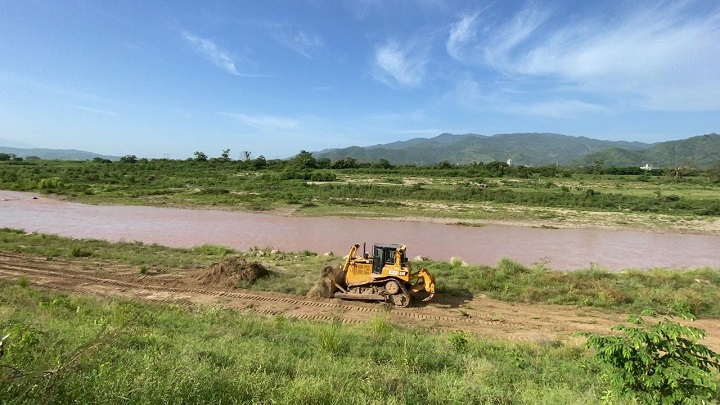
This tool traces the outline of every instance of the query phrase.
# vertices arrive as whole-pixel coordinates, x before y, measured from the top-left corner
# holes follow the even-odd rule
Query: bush
[[[92,254],[92,252],[83,248],[79,246],[75,246],[73,247],[72,247],[70,252],[70,256],[75,258],[86,257],[90,257]]]
[[[335,181],[337,177],[335,174],[329,171],[312,171],[314,172],[310,173],[309,180],[311,181],[320,182],[324,182]]]
[[[589,333],[578,333],[588,338],[587,346],[597,350],[596,359],[613,367],[610,383],[623,393],[633,396],[641,403],[650,404],[677,404],[712,398],[717,392],[717,385],[712,378],[712,369],[720,370],[720,356],[705,346],[696,342],[706,336],[704,330],[679,324],[667,317],[657,324],[647,324],[641,316],[633,315],[627,319],[637,327],[619,325],[612,328],[625,334],[608,336]]]

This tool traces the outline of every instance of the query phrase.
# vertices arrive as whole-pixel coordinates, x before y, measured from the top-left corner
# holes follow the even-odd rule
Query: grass
[[[485,266],[455,266],[451,263],[433,262],[426,266],[437,278],[437,290],[441,293],[460,295],[484,294],[492,298],[505,301],[585,306],[617,311],[638,313],[646,309],[652,309],[659,313],[678,312],[688,312],[705,318],[720,318],[720,272],[711,268],[701,268],[690,270],[682,270],[659,268],[648,270],[628,270],[620,272],[611,272],[594,267],[565,272],[549,270],[542,262],[533,267],[525,266],[508,259],[501,259],[495,267]]]
[[[543,261],[528,267],[508,259],[501,259],[496,266],[464,266],[459,262],[440,262],[434,261],[415,263],[414,267],[425,266],[436,276],[438,293],[458,296],[485,295],[502,301],[584,306],[622,312],[639,312],[648,308],[660,313],[671,311],[690,312],[700,317],[720,318],[720,273],[717,269],[703,268],[689,270],[660,268],[648,270],[627,269],[621,272],[611,272],[595,267],[565,272],[551,270]],[[110,262],[137,266],[139,273],[205,268],[229,255],[238,255],[248,260],[261,262],[270,272],[270,276],[240,287],[260,291],[272,291],[301,295],[306,294],[316,282],[322,267],[340,265],[342,257],[318,255],[312,252],[281,252],[269,249],[254,248],[246,252],[237,251],[219,246],[204,245],[189,249],[147,245],[137,242],[125,242],[113,243],[95,240],[76,240],[44,234],[27,234],[20,230],[0,229],[0,250],[45,256]]]
[[[246,403],[303,404],[457,404],[480,403],[515,404],[598,403],[608,389],[598,376],[605,369],[590,360],[590,354],[577,340],[532,344],[482,339],[461,332],[437,333],[395,327],[381,316],[366,324],[314,323],[278,317],[267,319],[210,306],[187,308],[39,292],[33,289],[0,282],[0,334],[10,333],[9,344],[0,362],[0,402],[7,404],[46,403]],[[632,403],[620,398],[614,403]]]

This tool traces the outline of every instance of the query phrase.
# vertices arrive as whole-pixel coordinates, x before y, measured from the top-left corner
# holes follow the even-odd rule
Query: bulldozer
[[[323,271],[323,295],[328,298],[338,298],[350,300],[370,300],[387,302],[399,307],[407,307],[411,302],[413,296],[424,292],[430,294],[421,301],[429,301],[435,295],[435,278],[424,268],[414,274],[406,255],[406,245],[396,244],[373,244],[372,255],[365,251],[364,246],[362,255],[356,256],[361,245],[354,243],[341,268],[326,267]]]

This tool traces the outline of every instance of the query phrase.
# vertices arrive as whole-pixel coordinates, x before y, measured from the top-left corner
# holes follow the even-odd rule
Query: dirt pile
[[[342,278],[343,274],[341,268],[339,267],[326,266],[322,271],[321,277],[305,296],[308,298],[314,299],[321,298],[330,298],[338,290],[334,283],[342,284]]]
[[[211,285],[230,287],[236,287],[239,283],[244,282],[252,284],[258,280],[269,275],[269,271],[261,264],[257,262],[249,262],[242,258],[234,256],[229,257],[218,263],[215,263],[198,274],[194,275],[193,279],[198,282],[205,285]]]

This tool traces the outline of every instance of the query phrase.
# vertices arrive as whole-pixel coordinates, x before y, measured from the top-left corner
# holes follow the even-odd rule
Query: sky
[[[601,1],[554,0],[530,1],[502,0],[274,0],[182,1],[0,0],[0,145],[84,150],[118,156],[189,158],[198,150],[213,158],[227,149],[235,160],[248,150],[252,157],[288,158],[302,151],[373,145],[449,133],[488,135],[519,132],[548,132],[610,140],[660,142],[720,131],[720,3],[716,1],[607,0]]]

